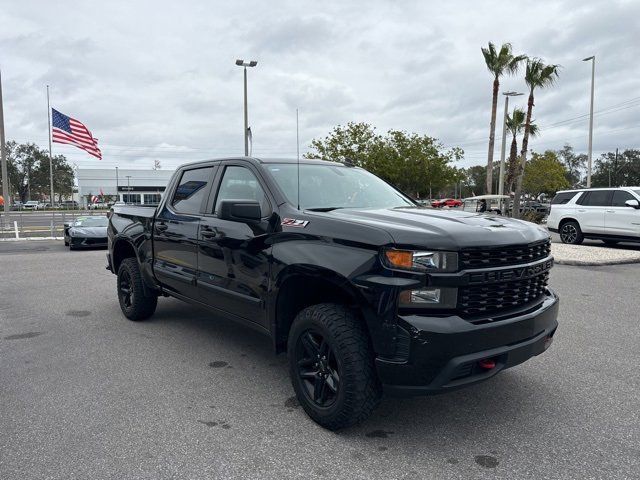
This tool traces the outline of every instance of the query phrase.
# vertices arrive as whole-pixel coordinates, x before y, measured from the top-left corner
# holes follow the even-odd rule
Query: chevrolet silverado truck
[[[531,223],[491,215],[423,207],[376,176],[351,164],[316,160],[271,160],[243,157],[193,163],[177,168],[157,208],[138,206],[114,206],[109,213],[107,268],[117,275],[117,294],[124,317],[138,322],[154,314],[159,296],[169,296],[210,309],[212,317],[230,319],[268,335],[275,353],[286,353],[293,390],[306,413],[321,426],[334,430],[358,423],[371,414],[382,394],[411,395],[442,393],[481,382],[548,349],[557,327],[558,297],[547,287],[552,261],[549,232]]]

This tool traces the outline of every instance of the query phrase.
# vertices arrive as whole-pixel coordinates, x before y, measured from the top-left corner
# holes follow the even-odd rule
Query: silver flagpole
[[[54,205],[54,191],[53,176],[52,153],[52,149],[51,126],[51,111],[49,93],[49,85],[47,85],[47,95],[48,117],[48,122],[49,144],[49,152],[50,174],[50,203],[52,210]]]
[[[7,163],[7,154],[5,142],[4,120],[1,73],[0,75],[0,144],[1,168],[3,184],[3,189],[2,193],[4,200],[4,209],[5,219],[8,224],[9,220],[9,216],[8,216],[10,209],[11,198],[9,187],[9,181]]]

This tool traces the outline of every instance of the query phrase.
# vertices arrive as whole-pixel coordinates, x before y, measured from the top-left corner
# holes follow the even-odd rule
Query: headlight
[[[391,249],[384,250],[384,260],[388,267],[427,272],[455,272],[457,269],[457,253],[453,252],[433,251],[418,251]]]

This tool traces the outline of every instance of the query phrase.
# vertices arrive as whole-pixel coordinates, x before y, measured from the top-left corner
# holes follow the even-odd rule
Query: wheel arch
[[[293,265],[281,272],[276,282],[276,287],[270,303],[269,313],[271,329],[275,351],[279,353],[286,351],[288,334],[294,319],[300,311],[309,306],[322,303],[336,303],[344,305],[355,310],[358,318],[364,322],[364,311],[368,308],[368,304],[359,289],[347,278],[334,271],[323,267],[310,265]]]
[[[569,216],[568,216],[561,219],[558,224],[558,229],[559,231],[562,227],[562,226],[571,221],[572,221],[578,224],[579,227],[580,225],[577,219],[573,217]]]
[[[126,258],[134,257],[139,261],[138,255],[136,250],[132,243],[128,240],[120,237],[115,239],[113,244],[112,253],[112,261],[113,271],[117,274],[119,268],[123,260]]]

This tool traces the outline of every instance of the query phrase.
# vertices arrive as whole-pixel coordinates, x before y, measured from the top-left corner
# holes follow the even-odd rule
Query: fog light
[[[423,288],[418,290],[406,290],[401,292],[399,296],[399,302],[401,307],[423,308],[455,308],[457,299],[457,289],[453,288]]]
[[[410,298],[411,303],[439,303],[441,298],[441,289],[432,288],[431,289],[415,290],[410,290],[411,300]]]

